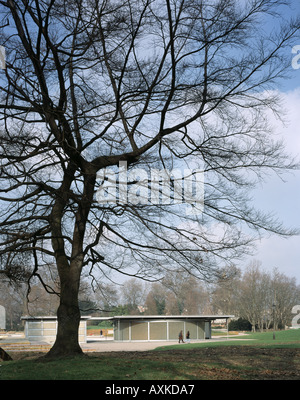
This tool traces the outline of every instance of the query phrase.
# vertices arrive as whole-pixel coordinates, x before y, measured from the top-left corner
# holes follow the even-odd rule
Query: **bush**
[[[252,326],[250,322],[248,320],[241,318],[240,318],[236,320],[232,320],[229,322],[228,329],[231,331],[250,331],[252,330]]]

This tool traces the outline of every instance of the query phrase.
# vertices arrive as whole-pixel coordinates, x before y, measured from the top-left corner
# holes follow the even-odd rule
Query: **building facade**
[[[57,331],[57,317],[51,316],[44,316],[32,317],[27,316],[21,318],[25,323],[24,333],[26,338],[31,342],[45,342],[51,344],[55,342]],[[79,329],[79,343],[86,343],[86,322],[89,317],[82,317],[80,322]]]
[[[233,316],[199,316],[201,315],[185,316],[180,315],[178,316],[118,316],[113,317],[114,331],[114,341],[171,341],[178,340],[179,332],[182,331],[184,339],[189,331],[191,341],[192,340],[196,340],[211,339],[211,321],[218,319],[227,319]]]
[[[79,330],[79,343],[87,343],[87,321],[91,320],[98,321],[108,320],[113,323],[114,331],[114,341],[122,342],[139,341],[171,341],[178,340],[179,331],[182,331],[184,340],[188,331],[192,340],[202,340],[211,338],[211,322],[217,320],[225,319],[226,321],[234,316],[226,315],[195,315],[185,316],[181,315],[167,316],[161,316],[155,315],[153,316],[127,316],[101,317],[93,317],[87,316],[81,318]],[[54,343],[56,337],[57,327],[57,318],[49,316],[39,317],[30,317],[26,316],[21,319],[25,321],[25,337],[30,341],[37,341],[50,343]]]

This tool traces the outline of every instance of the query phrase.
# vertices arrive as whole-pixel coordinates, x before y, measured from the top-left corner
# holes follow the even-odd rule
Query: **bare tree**
[[[211,295],[211,301],[212,314],[228,314],[239,315],[241,310],[240,309],[240,290],[241,274],[241,270],[234,265],[229,268],[223,271],[218,280],[211,285],[209,287]]]
[[[249,191],[266,170],[282,171],[296,166],[283,151],[281,144],[274,142],[263,115],[268,107],[277,112],[278,99],[269,89],[284,75],[289,64],[284,51],[299,30],[299,19],[294,19],[279,26],[278,17],[287,1],[277,0],[226,1],[180,0],[74,0],[1,0],[1,45],[6,49],[6,69],[0,71],[0,109],[1,115],[0,148],[1,172],[0,201],[1,257],[8,268],[10,254],[30,254],[32,258],[31,276],[39,275],[40,266],[55,261],[60,281],[60,298],[57,339],[48,356],[82,353],[78,340],[79,319],[78,294],[82,270],[100,280],[106,278],[109,270],[150,280],[160,279],[166,271],[182,269],[197,277],[211,279],[218,274],[218,266],[247,253],[257,232],[265,230],[286,236],[292,233],[267,215],[263,215],[251,207]],[[124,161],[130,173],[137,167],[147,171],[151,168],[170,170],[174,168],[205,171],[205,201],[203,214],[185,213],[184,205],[176,204],[174,190],[172,204],[146,202],[140,185],[137,190],[137,177],[128,183],[133,201],[116,196],[116,201],[100,202],[96,195],[103,189],[107,178]],[[268,20],[272,26],[271,31],[259,29],[261,22]]]
[[[165,315],[166,303],[167,296],[166,289],[161,283],[155,282],[153,283],[152,283],[145,302],[146,309],[145,313],[148,315]]]
[[[120,303],[120,295],[117,289],[117,287],[111,284],[108,284],[104,282],[99,282],[93,292],[92,299],[94,298],[96,303],[98,306],[98,308],[97,312],[102,314],[100,315],[109,315],[109,312]]]
[[[270,278],[270,295],[269,297],[272,302],[273,303],[269,303],[269,307],[271,319],[275,329],[279,328],[283,328],[291,324],[292,312],[292,308],[297,304],[299,304],[299,288],[296,284],[296,279],[288,277],[281,273],[275,268]]]
[[[268,315],[269,310],[266,306],[269,292],[266,287],[266,283],[268,282],[267,275],[264,271],[261,270],[261,263],[258,261],[253,261],[248,266],[241,281],[239,289],[239,303],[240,316],[246,319],[251,323],[253,332],[258,327],[262,329],[264,317]]]
[[[162,281],[162,284],[166,292],[166,314],[178,314],[183,315],[194,314],[198,314],[206,309],[208,297],[205,289],[199,280],[187,272],[183,271],[177,271],[166,275]]]
[[[253,332],[257,328],[262,331],[271,327],[278,328],[283,328],[291,323],[292,313],[292,309],[299,301],[299,287],[297,287],[295,278],[291,278],[280,272],[275,267],[271,273],[263,270],[261,262],[254,260],[249,264],[244,272],[235,280],[231,282],[232,287],[229,293],[233,300],[229,308],[225,308],[229,302],[225,301],[220,309],[224,312],[226,311],[240,317],[247,319],[252,325]],[[224,283],[217,285],[213,299],[213,305],[222,305],[222,299],[226,299],[227,290],[225,290],[225,295],[220,298],[220,294],[224,294]]]
[[[0,304],[5,307],[6,313],[6,330],[15,330],[21,327],[21,317],[24,313],[24,301],[26,294],[26,287],[23,285],[14,283],[9,280],[2,277],[0,280]]]
[[[137,279],[131,278],[122,285],[121,292],[123,304],[127,306],[128,312],[133,315],[137,315],[141,312],[144,307],[147,295],[147,289],[144,285],[144,282]]]

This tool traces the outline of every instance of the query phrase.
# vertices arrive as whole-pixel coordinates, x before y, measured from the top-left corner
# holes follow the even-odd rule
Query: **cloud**
[[[293,173],[285,175],[283,182],[278,176],[273,176],[259,188],[255,189],[255,201],[257,206],[266,211],[274,211],[280,220],[288,227],[292,227],[300,229],[300,171],[293,171]],[[288,239],[284,239],[274,236],[273,237],[262,239],[257,245],[257,253],[255,258],[261,260],[265,269],[272,269],[276,267],[282,272],[291,277],[295,277],[300,284],[300,236],[295,236]],[[285,123],[284,125],[273,116],[270,116],[270,121],[274,127],[278,137],[283,139],[286,145],[286,151],[300,161],[300,87],[285,93],[281,93],[285,114]]]

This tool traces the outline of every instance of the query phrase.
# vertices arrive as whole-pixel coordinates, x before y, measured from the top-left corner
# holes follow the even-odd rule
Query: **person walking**
[[[191,332],[187,331],[186,336],[186,342],[189,343],[190,343],[190,333]]]
[[[182,329],[179,333],[179,344],[182,340],[182,344],[183,342],[184,344],[183,337]]]

